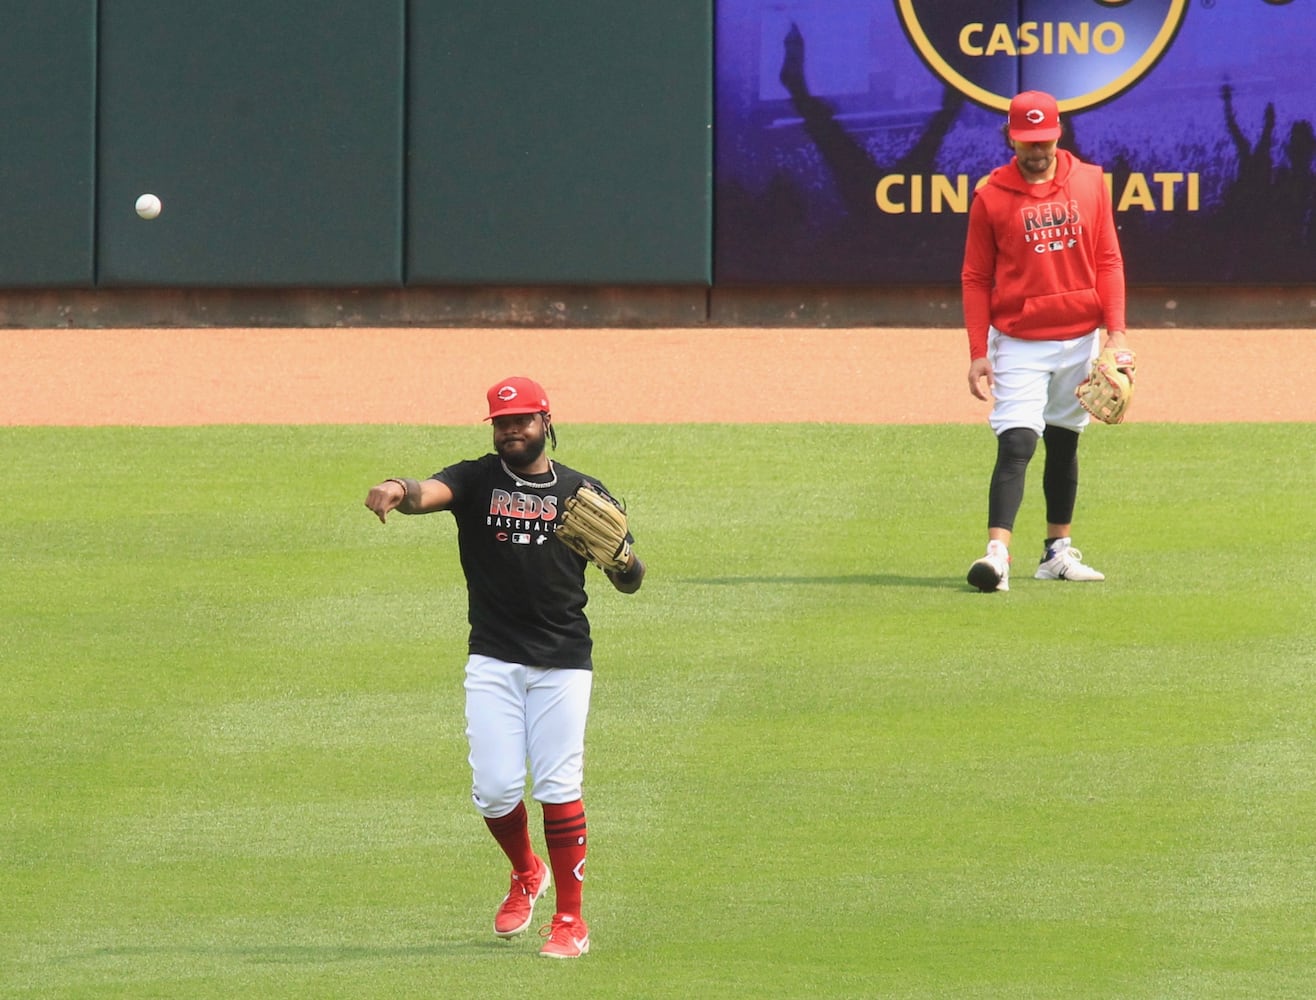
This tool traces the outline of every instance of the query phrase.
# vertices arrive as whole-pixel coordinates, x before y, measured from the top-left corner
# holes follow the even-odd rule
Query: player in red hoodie
[[[1043,555],[1034,577],[1048,580],[1097,581],[1105,576],[1086,564],[1069,538],[1078,482],[1077,444],[1089,418],[1074,394],[1102,346],[1125,347],[1125,290],[1123,261],[1103,171],[1056,147],[1062,132],[1057,103],[1050,94],[1029,90],[1012,99],[1004,134],[1015,155],[1011,162],[994,170],[975,196],[970,211],[962,274],[963,307],[970,346],[969,389],[976,398],[993,402],[989,423],[997,437],[997,455],[989,489],[987,553],[971,565],[967,581],[984,592],[1009,590],[1010,543],[1015,519],[1022,502],[1026,471],[1040,437],[1046,446],[1043,479],[1047,526]]]

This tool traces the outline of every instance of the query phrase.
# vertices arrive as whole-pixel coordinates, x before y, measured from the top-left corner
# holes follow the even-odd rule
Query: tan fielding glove
[[[1107,424],[1117,424],[1122,421],[1133,396],[1136,367],[1136,356],[1133,350],[1127,348],[1107,349],[1102,351],[1094,361],[1087,377],[1075,390],[1075,395],[1082,406],[1095,418]]]
[[[631,555],[627,517],[621,504],[605,492],[588,482],[581,485],[574,495],[565,500],[562,519],[555,533],[556,538],[580,555],[606,571],[621,572],[627,569]]]

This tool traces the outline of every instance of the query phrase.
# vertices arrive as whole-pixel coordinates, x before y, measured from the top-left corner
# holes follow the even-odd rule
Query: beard
[[[1027,178],[1034,179],[1044,178],[1054,159],[1054,154],[1042,153],[1040,154],[1029,154],[1017,157],[1020,168]]]
[[[545,448],[545,441],[543,437],[534,438],[527,436],[516,442],[504,442],[496,445],[496,450],[499,456],[510,468],[525,468],[537,461],[543,453]]]

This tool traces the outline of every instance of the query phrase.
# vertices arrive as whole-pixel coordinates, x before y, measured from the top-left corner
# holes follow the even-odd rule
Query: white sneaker
[[[1104,574],[1083,563],[1081,551],[1072,546],[1070,539],[1062,538],[1054,542],[1045,552],[1035,574],[1035,579],[1046,580],[1064,580],[1076,582],[1101,581],[1105,579]]]
[[[992,540],[988,545],[986,554],[971,565],[967,577],[968,582],[982,592],[1009,592],[1009,572],[1010,558],[1007,547],[1000,541]]]

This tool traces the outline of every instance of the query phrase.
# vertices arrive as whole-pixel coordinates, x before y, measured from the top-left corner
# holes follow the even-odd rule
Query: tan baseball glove
[[[1094,361],[1088,375],[1075,391],[1078,401],[1093,417],[1107,424],[1118,424],[1123,420],[1134,393],[1136,362],[1135,352],[1129,348],[1107,349],[1102,351]]]
[[[625,571],[630,561],[631,547],[628,537],[628,520],[623,506],[607,493],[591,483],[585,482],[564,504],[564,512],[554,536],[575,552],[606,571],[617,572]]]

